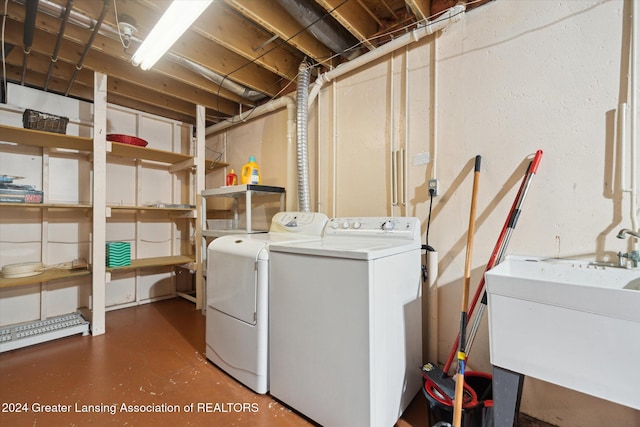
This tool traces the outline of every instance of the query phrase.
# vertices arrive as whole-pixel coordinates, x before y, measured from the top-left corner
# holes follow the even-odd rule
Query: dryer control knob
[[[349,223],[348,221],[344,221],[342,224],[342,228],[344,229],[348,229],[349,227]]]
[[[393,230],[394,226],[393,222],[391,221],[386,221],[381,225],[382,230]]]
[[[359,229],[361,226],[361,222],[359,221],[355,221],[353,224],[353,228],[355,229]]]

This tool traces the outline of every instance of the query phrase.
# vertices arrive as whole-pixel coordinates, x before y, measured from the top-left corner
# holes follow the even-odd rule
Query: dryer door
[[[207,283],[207,306],[252,325],[256,325],[256,317],[257,291],[260,280],[264,280],[265,275],[258,273],[257,260],[267,257],[266,242],[249,238],[245,236],[225,236],[215,240],[209,245],[208,252]]]

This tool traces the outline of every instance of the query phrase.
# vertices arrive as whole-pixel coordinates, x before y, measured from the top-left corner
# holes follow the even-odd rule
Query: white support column
[[[94,77],[94,113],[93,142],[94,146],[93,157],[93,228],[92,251],[92,317],[91,322],[92,336],[100,335],[105,333],[105,311],[106,297],[105,292],[106,270],[105,266],[106,218],[106,150],[107,144],[106,140],[107,126],[107,75],[95,72]]]
[[[196,281],[196,309],[199,310],[203,308],[204,295],[203,276],[203,257],[204,249],[202,243],[202,227],[203,215],[206,208],[203,208],[203,199],[201,194],[205,187],[205,107],[199,104],[196,108],[196,130],[195,141],[196,145],[195,150],[196,173],[195,182],[195,202],[196,208],[195,233],[196,269],[195,273]]]

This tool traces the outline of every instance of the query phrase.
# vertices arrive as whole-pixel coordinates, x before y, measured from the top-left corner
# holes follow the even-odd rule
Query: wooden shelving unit
[[[83,152],[93,152],[93,140],[89,138],[41,131],[16,127],[0,124],[0,140],[22,145],[54,149],[62,149],[77,150]],[[68,269],[49,269],[40,274],[26,277],[14,278],[5,278],[0,275],[0,289],[16,287],[65,279],[87,276],[92,273],[87,269],[72,270]],[[66,202],[36,203],[0,203],[0,208],[21,209],[67,209],[71,210],[82,209],[90,210],[94,207],[89,203],[70,203]]]
[[[88,152],[93,151],[93,142],[92,138],[67,135],[21,128],[0,124],[0,133],[3,141],[24,145],[52,148],[70,149]],[[107,143],[111,149],[108,153],[114,156],[153,161],[173,165],[183,162],[190,162],[195,158],[190,155],[162,150],[149,147],[144,147],[110,141]],[[207,172],[229,166],[229,164],[208,159],[204,160],[204,165]]]
[[[91,269],[72,270],[64,269],[48,269],[41,274],[19,278],[3,278],[0,273],[0,289],[39,284],[45,291],[48,282],[86,277],[90,277],[92,303],[91,312],[91,327],[93,336],[105,333],[105,314],[107,302],[108,282],[122,272],[143,269],[183,266],[198,271],[198,277],[201,270],[200,256],[201,224],[199,217],[201,210],[200,192],[204,187],[204,174],[228,166],[227,163],[205,159],[204,144],[204,123],[198,124],[197,136],[190,149],[193,155],[147,147],[142,147],[105,140],[107,129],[106,77],[96,73],[94,93],[96,101],[93,106],[93,132],[96,137],[81,137],[27,129],[0,124],[0,142],[42,148],[44,158],[67,149],[72,155],[79,155],[82,161],[91,162],[90,167],[93,173],[91,183],[91,202],[80,202],[14,203],[0,203],[0,209],[12,210],[11,216],[17,208],[32,211],[41,209],[43,218],[76,218],[86,214],[91,217],[90,231]],[[164,164],[170,174],[182,173],[188,180],[192,173],[197,177],[187,201],[189,205],[172,204],[147,206],[134,204],[126,206],[106,203],[107,167],[110,161],[114,162],[116,157],[139,160]],[[173,247],[165,253],[183,252],[181,255],[132,259],[130,267],[107,268],[105,264],[105,245],[108,233],[107,225],[112,214],[119,216],[132,215],[136,218],[130,221],[138,224],[159,219],[174,221],[193,221],[197,243],[192,251],[182,235],[181,247]],[[202,292],[197,292],[196,308],[202,308]],[[47,229],[43,229],[42,239],[46,247]],[[43,178],[48,171],[48,163],[43,166]],[[48,192],[47,182],[43,179],[43,191]],[[147,285],[143,282],[139,289],[136,278],[136,292]],[[184,233],[182,223],[177,229],[177,233]],[[145,168],[144,164],[137,162],[135,168]],[[172,195],[170,200],[182,200]]]

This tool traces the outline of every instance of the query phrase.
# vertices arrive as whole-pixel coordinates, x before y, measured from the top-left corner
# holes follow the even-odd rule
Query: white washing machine
[[[421,387],[422,344],[421,339],[421,254],[420,223],[417,218],[334,218],[327,223],[322,240],[272,245],[270,249],[270,394],[323,426],[393,426]]]
[[[325,214],[302,212],[281,212],[273,216],[269,233],[234,235],[221,237],[214,240],[208,245],[207,260],[206,356],[209,360],[257,393],[266,393],[269,388],[268,363],[268,326],[269,246],[274,243],[320,239],[324,226],[328,219]]]

